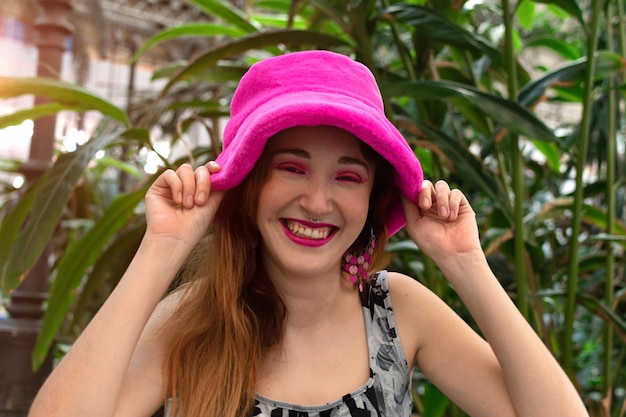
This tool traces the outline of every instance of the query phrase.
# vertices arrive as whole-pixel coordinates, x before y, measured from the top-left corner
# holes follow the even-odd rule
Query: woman
[[[488,267],[479,242],[474,213],[461,191],[451,190],[445,182],[423,181],[421,168],[411,149],[384,115],[382,101],[373,76],[364,66],[332,52],[312,51],[284,55],[255,64],[243,78],[233,98],[230,119],[224,134],[224,149],[218,160],[193,170],[188,164],[161,174],[146,195],[147,231],[139,250],[117,288],[43,386],[31,410],[31,416],[150,416],[166,401],[166,414],[185,416],[409,416],[411,412],[410,373],[415,365],[463,409],[473,416],[586,416],[585,409],[571,383],[511,302]],[[486,342],[425,287],[401,274],[379,271],[387,238],[404,226],[419,248],[435,261],[462,298],[484,334]],[[183,265],[188,280],[178,291],[160,300]]]

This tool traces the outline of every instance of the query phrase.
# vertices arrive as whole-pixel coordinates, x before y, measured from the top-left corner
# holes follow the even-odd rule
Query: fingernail
[[[439,216],[442,217],[447,217],[448,215],[448,211],[447,207],[443,206],[440,206],[439,209]]]
[[[183,197],[182,192],[178,192],[180,193],[177,193],[176,197],[176,201],[178,202],[182,202],[183,201]]]
[[[428,206],[430,203],[429,199],[425,197],[424,196],[421,200],[421,205],[424,206]]]
[[[189,206],[193,205],[193,195],[187,195],[185,202],[185,204]]]
[[[207,198],[207,194],[204,192],[200,192],[197,197],[199,202],[202,203],[204,203],[205,202]]]

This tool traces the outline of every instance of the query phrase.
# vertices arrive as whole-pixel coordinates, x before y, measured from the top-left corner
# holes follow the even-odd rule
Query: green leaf
[[[130,124],[128,118],[125,112],[110,102],[83,88],[67,82],[46,78],[22,78],[0,77],[0,98],[10,98],[25,95],[32,95],[45,97],[69,110],[82,111],[95,110],[120,122],[126,125]]]
[[[42,326],[33,353],[33,366],[36,370],[45,358],[51,344],[66,315],[75,297],[76,290],[83,280],[87,270],[92,266],[106,244],[117,231],[133,217],[135,208],[143,199],[147,186],[130,194],[117,197],[106,212],[82,238],[71,243],[58,263],[56,277],[51,286],[47,308],[43,318]]]
[[[184,80],[197,77],[215,66],[219,60],[238,55],[250,50],[274,46],[278,44],[293,45],[313,45],[319,47],[332,47],[346,45],[345,41],[337,38],[313,31],[289,30],[278,30],[252,34],[242,37],[217,47],[200,56],[173,76],[163,90],[162,95],[166,93],[175,83]]]
[[[260,9],[264,9],[271,10],[276,12],[287,13],[289,12],[292,6],[292,0],[255,0],[255,6]]]
[[[463,98],[467,99],[486,114],[511,132],[541,140],[552,141],[557,140],[552,131],[531,113],[517,103],[479,90],[468,85],[446,81],[402,81],[400,82],[381,82],[380,87],[384,96],[391,97],[409,96],[419,99],[452,99]]]
[[[148,135],[147,131],[140,129],[132,129],[127,131],[117,132],[92,139],[72,153],[67,153],[60,156],[52,168],[45,173],[38,181],[39,192],[35,195],[31,210],[28,214],[28,220],[15,240],[10,257],[0,261],[5,263],[0,270],[2,274],[0,278],[7,289],[15,288],[20,279],[34,264],[41,255],[50,240],[59,221],[63,208],[67,202],[77,182],[82,175],[86,167],[97,151],[103,148],[112,141],[122,137],[139,137]]]
[[[432,384],[426,384],[423,396],[424,413],[423,416],[426,417],[442,417],[444,414],[446,409],[450,403],[450,400],[436,387]]]
[[[249,67],[245,66],[227,65],[217,65],[204,72],[197,74],[192,77],[187,78],[188,81],[199,81],[214,84],[222,84],[230,82],[235,85],[247,71]],[[172,66],[168,68],[164,68],[154,73],[154,78],[169,78],[176,75],[178,72],[183,70],[186,65],[185,63],[184,65]]]
[[[583,207],[583,212],[582,221],[588,224],[590,224],[602,230],[607,230],[608,225],[607,222],[608,218],[605,210],[595,206],[585,204]],[[619,219],[614,219],[614,225],[615,233],[626,237],[626,225],[619,221]],[[626,247],[626,241],[622,240],[622,244]],[[620,241],[619,239],[613,239],[616,241]]]
[[[286,28],[288,21],[288,15],[268,14],[254,14],[254,19],[265,27],[272,28]],[[303,19],[296,16],[291,23],[289,27],[295,29],[304,30],[308,28],[308,23]]]
[[[557,6],[549,4],[548,4],[546,8],[548,12],[552,14],[555,17],[561,19],[566,19],[571,17],[571,15],[561,8]]]
[[[115,236],[98,258],[88,275],[72,311],[72,321],[68,327],[70,329],[84,327],[85,314],[94,295],[99,290],[101,290],[103,285],[115,286],[119,281],[123,275],[135,254],[145,233],[145,221],[132,222],[128,227]],[[44,326],[41,331],[48,331]]]
[[[215,101],[208,101],[200,99],[195,100],[175,102],[169,105],[166,109],[175,111],[183,109],[192,109],[197,112],[201,111],[218,112],[222,113],[224,115],[228,115],[229,111],[228,107],[220,105],[220,103]]]
[[[464,51],[469,51],[477,55],[485,54],[490,57],[492,61],[500,67],[504,66],[502,56],[499,50],[491,46],[484,40],[470,32],[441,17],[431,8],[403,3],[387,8],[383,13],[383,18],[388,18],[393,17],[394,20],[405,25],[410,25],[420,32],[420,36],[439,42],[446,45],[451,45]]]
[[[192,23],[173,27],[164,30],[149,38],[135,54],[130,59],[131,62],[136,61],[145,51],[154,46],[169,40],[185,37],[211,37],[218,36],[237,37],[247,33],[242,30],[222,25],[206,23]]]
[[[153,72],[151,77],[151,81],[153,81],[166,78],[170,78],[189,64],[187,60],[177,60],[168,63],[160,67]]]
[[[529,0],[523,0],[518,3],[516,10],[517,19],[521,27],[526,30],[531,30],[533,27],[535,19],[535,3]]]
[[[582,222],[595,227],[601,231],[607,231],[607,221],[608,217],[606,212],[606,208],[600,208],[587,204],[583,204],[582,211]],[[555,218],[562,218],[565,211],[573,209],[573,197],[562,197],[546,204],[543,210],[537,214],[538,219]],[[626,248],[626,240],[622,239],[621,236],[626,236],[626,225],[618,219],[614,219],[613,224],[614,230],[614,234],[610,235],[612,241],[620,244]]]
[[[411,239],[408,239],[395,242],[390,242],[385,250],[388,252],[403,252],[410,253],[414,254],[419,253],[419,249],[415,243]]]
[[[561,166],[561,162],[562,152],[559,148],[556,143],[542,141],[532,140],[533,145],[539,150],[546,159],[546,161],[551,170],[556,173],[560,172]]]
[[[516,54],[518,54],[522,52],[524,46],[519,32],[519,31],[515,29],[512,31],[513,41],[513,47]],[[520,68],[519,64],[517,68]]]
[[[594,240],[606,242],[626,242],[626,234],[624,235],[612,235],[605,233],[601,233],[594,235],[590,236],[590,240]]]
[[[585,24],[582,11],[578,4],[576,0],[532,0],[538,3],[547,4],[559,7],[561,9],[577,19],[584,27]]]
[[[50,103],[36,106],[28,109],[16,111],[16,112],[4,116],[0,116],[0,129],[19,124],[26,120],[33,120],[45,116],[55,115],[57,113],[62,110],[81,111],[77,108],[73,108],[57,103]]]
[[[125,161],[108,156],[105,156],[100,159],[96,160],[98,165],[104,167],[112,167],[120,172],[124,172],[136,178],[140,178],[141,176],[139,169],[132,163],[125,162]]]
[[[18,274],[14,276],[9,280],[7,277],[7,271],[11,263],[12,253],[21,228],[32,207],[41,185],[40,183],[36,183],[17,199],[15,206],[9,211],[5,213],[0,224],[0,253],[0,292],[7,293],[16,287],[21,279],[23,278],[24,274]]]
[[[498,177],[489,169],[474,155],[468,150],[442,131],[433,129],[424,125],[419,125],[419,129],[421,129],[429,140],[437,145],[445,157],[451,161],[455,171],[459,177],[464,179],[464,184],[472,187],[489,197],[494,204],[499,207],[509,222],[512,223],[512,216],[510,204],[508,200],[506,192]]]
[[[217,0],[186,0],[190,3],[194,4],[202,10],[203,12],[212,17],[219,17],[226,23],[232,24],[234,26],[247,33],[257,32],[260,28],[260,26],[249,18],[237,8],[229,3]]]
[[[565,83],[580,82],[584,74],[587,58],[584,57],[550,71],[523,86],[520,90],[518,97],[518,102],[524,106],[532,106],[538,99],[544,95],[546,90],[553,86]],[[595,78],[603,78],[626,67],[626,61],[619,55],[609,52],[601,51],[596,54]]]
[[[23,161],[12,159],[0,157],[0,171],[8,172],[13,173],[19,173],[20,169],[20,168],[23,164]]]
[[[492,133],[492,127],[491,120],[487,117],[481,109],[469,101],[467,100],[456,100],[454,103],[455,110],[459,112],[477,132],[482,133],[485,137],[489,137]]]
[[[624,343],[626,343],[626,322],[609,307],[594,297],[590,295],[582,293],[578,293],[577,298],[583,306],[600,317],[615,330],[617,335],[621,338]]]
[[[553,37],[544,37],[532,39],[526,43],[525,48],[544,47],[549,49],[558,54],[567,60],[575,60],[580,58],[580,54],[578,50],[569,43],[561,39]]]

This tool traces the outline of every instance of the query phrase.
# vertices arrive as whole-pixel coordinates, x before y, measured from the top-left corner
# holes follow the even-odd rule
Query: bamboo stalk
[[[593,88],[595,68],[595,52],[597,47],[598,31],[600,15],[601,0],[592,0],[592,10],[590,18],[589,33],[587,47],[587,59],[584,83],[582,116],[579,134],[577,159],[576,164],[576,185],[574,195],[572,230],[569,247],[570,251],[566,289],[567,295],[565,309],[563,351],[563,367],[570,377],[574,379],[573,348],[573,334],[576,305],[576,294],[578,290],[579,258],[579,237],[581,229],[583,198],[583,172],[585,167],[591,121],[591,112],[593,104]]]
[[[417,76],[412,61],[411,55],[401,37],[396,23],[391,19],[389,19],[388,22],[390,28],[401,59],[410,80],[417,80]],[[384,8],[386,9],[390,7],[390,4],[388,0],[382,0],[381,2]]]
[[[513,208],[514,222],[514,259],[517,293],[517,306],[523,316],[528,319],[528,290],[525,257],[525,249],[524,228],[523,224],[524,212],[523,208],[524,196],[523,162],[518,135],[510,134],[511,150],[512,177],[514,196]],[[516,100],[518,88],[517,81],[517,70],[513,36],[514,31],[512,14],[508,0],[502,0],[502,5],[505,30],[505,57],[508,74],[508,94],[510,100]]]
[[[615,233],[615,215],[616,209],[615,202],[616,198],[614,185],[616,178],[616,157],[617,123],[619,111],[618,95],[615,89],[617,84],[615,77],[611,77],[609,81],[608,112],[609,116],[608,121],[607,155],[606,168],[606,194],[607,216],[607,232],[610,236]],[[609,50],[615,50],[618,46],[622,56],[626,56],[623,28],[624,11],[623,2],[617,1],[608,5],[607,12],[608,29],[607,38],[607,45]],[[610,398],[613,384],[613,358],[614,332],[612,326],[605,324],[603,338],[604,353],[603,358],[603,390],[605,398]],[[613,306],[615,282],[615,255],[613,251],[613,243],[609,241],[607,245],[605,288],[605,303],[609,306]],[[616,48],[614,40],[616,32],[613,27],[615,8],[617,2],[617,13],[619,20],[619,43]]]
[[[396,24],[393,20],[389,20],[389,25],[392,30],[392,34],[398,48],[398,53],[407,73],[408,79],[412,81],[417,81],[419,76],[415,71],[410,53],[403,42]],[[430,289],[441,298],[444,294],[442,277],[438,274],[436,264],[428,257],[424,256],[423,260],[424,266],[424,277]],[[423,102],[419,101],[416,104],[425,124],[430,124],[430,120],[427,119],[428,112],[426,107]],[[433,172],[431,174],[436,178],[441,178],[440,164],[438,162],[439,158],[435,153],[433,156]],[[391,7],[388,0],[382,0],[382,3],[385,8]],[[433,69],[434,65],[431,60],[430,68]],[[435,58],[431,55],[430,59],[433,60]]]

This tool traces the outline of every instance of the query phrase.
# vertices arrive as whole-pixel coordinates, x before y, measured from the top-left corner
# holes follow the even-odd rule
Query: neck
[[[285,304],[287,311],[286,328],[309,330],[322,327],[329,322],[337,319],[338,315],[346,306],[346,299],[353,298],[355,293],[355,289],[338,267],[330,271],[320,272],[314,276],[307,276],[290,274],[274,271],[269,276]]]

